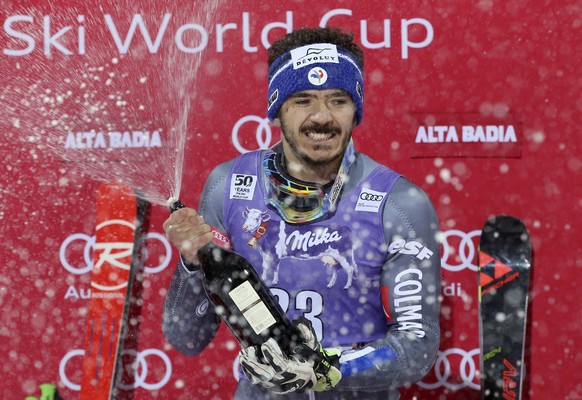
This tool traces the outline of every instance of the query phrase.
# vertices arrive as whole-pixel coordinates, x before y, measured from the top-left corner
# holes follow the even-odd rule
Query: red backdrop
[[[528,324],[525,389],[531,399],[580,399],[582,390],[578,382],[581,314],[576,295],[582,263],[576,255],[582,200],[579,131],[582,121],[581,5],[571,1],[464,2],[447,0],[431,6],[426,2],[345,1],[333,6],[301,1],[235,2],[198,5],[183,0],[168,4],[120,1],[85,2],[56,0],[49,3],[1,1],[0,62],[0,152],[3,162],[0,190],[3,273],[0,278],[2,399],[38,395],[38,384],[54,382],[65,399],[78,399],[92,261],[92,237],[95,233],[95,190],[99,181],[121,178],[158,204],[177,192],[186,204],[196,205],[204,181],[211,167],[244,151],[272,145],[280,134],[266,122],[266,46],[290,28],[325,25],[352,30],[366,52],[365,119],[355,132],[356,148],[399,171],[426,190],[437,208],[444,240],[441,252],[443,269],[442,344],[435,369],[417,385],[404,389],[404,399],[479,399],[478,331],[476,265],[476,241],[484,221],[493,214],[508,213],[524,220],[533,240],[534,260]],[[131,394],[136,399],[164,398],[181,399],[231,398],[235,385],[233,368],[238,347],[225,329],[199,357],[182,356],[166,342],[160,330],[163,300],[178,256],[164,238],[161,226],[168,214],[165,206],[153,205],[147,243],[147,259],[140,304],[138,368]],[[184,164],[180,162],[181,137],[185,142]]]

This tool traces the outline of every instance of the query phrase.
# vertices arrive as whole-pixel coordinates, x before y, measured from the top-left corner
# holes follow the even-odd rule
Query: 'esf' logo
[[[424,246],[420,243],[416,241],[412,241],[406,242],[403,238],[395,241],[390,244],[388,249],[389,253],[393,254],[398,253],[409,255],[413,255],[421,260],[430,259],[434,252]]]

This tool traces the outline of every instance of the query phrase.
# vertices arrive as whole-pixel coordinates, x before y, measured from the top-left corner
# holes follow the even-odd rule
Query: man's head
[[[356,108],[356,125],[361,122],[363,111],[363,70],[364,58],[362,50],[353,41],[353,34],[332,28],[304,28],[293,31],[277,41],[268,49],[269,78],[268,103],[268,118],[273,121],[278,117],[281,106],[290,96],[298,92],[308,90],[341,89],[350,95]]]
[[[362,119],[363,91],[363,53],[353,41],[353,36],[335,29],[317,28],[296,30],[269,47],[269,96],[268,115],[273,124],[282,129],[282,153],[268,153],[262,163],[266,174],[266,197],[270,205],[289,223],[302,223],[317,219],[334,210],[337,199],[346,180],[351,165],[355,158],[351,137],[353,128]],[[327,194],[324,185],[332,181],[333,185]]]

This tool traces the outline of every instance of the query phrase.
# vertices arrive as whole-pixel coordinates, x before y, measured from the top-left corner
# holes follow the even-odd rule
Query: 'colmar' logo
[[[395,277],[394,296],[394,309],[396,316],[396,320],[399,324],[398,330],[411,332],[421,338],[425,336],[422,322],[423,318],[422,313],[422,280],[423,274],[421,270],[414,268],[410,268],[401,272]]]

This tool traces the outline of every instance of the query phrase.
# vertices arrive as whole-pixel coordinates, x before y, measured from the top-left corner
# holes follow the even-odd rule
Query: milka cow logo
[[[346,271],[347,279],[344,289],[351,287],[353,278],[357,273],[357,266],[354,261],[350,232],[347,228],[341,227],[334,230],[327,227],[315,226],[286,226],[282,220],[279,224],[278,238],[275,245],[261,239],[266,232],[271,217],[268,212],[257,209],[247,209],[243,213],[245,220],[242,229],[253,237],[247,243],[259,252],[262,258],[262,280],[267,281],[272,274],[271,282],[274,286],[279,280],[279,266],[282,259],[291,258],[302,260],[314,260],[319,259],[324,267],[331,268],[332,275],[327,285],[328,289],[334,286],[338,277],[338,271]]]

